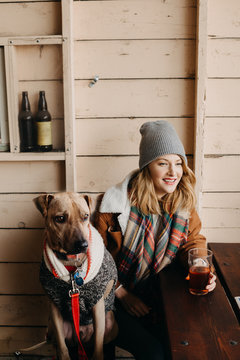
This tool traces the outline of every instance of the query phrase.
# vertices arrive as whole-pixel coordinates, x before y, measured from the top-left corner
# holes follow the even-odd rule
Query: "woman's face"
[[[153,161],[148,165],[148,167],[154,186],[158,199],[162,198],[166,194],[173,193],[181,179],[183,174],[183,169],[182,165],[183,161],[178,155],[174,154],[167,154],[169,155],[164,155]]]

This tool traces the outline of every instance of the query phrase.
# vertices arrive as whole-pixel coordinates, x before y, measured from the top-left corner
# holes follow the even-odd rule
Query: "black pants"
[[[119,328],[119,334],[116,340],[116,345],[123,349],[127,350],[134,356],[136,360],[166,360],[167,358],[164,354],[163,345],[160,339],[160,331],[156,330],[155,333],[159,335],[159,339],[152,333],[154,332],[147,329],[139,318],[132,316],[128,313],[127,313],[118,300],[116,300],[116,318]]]

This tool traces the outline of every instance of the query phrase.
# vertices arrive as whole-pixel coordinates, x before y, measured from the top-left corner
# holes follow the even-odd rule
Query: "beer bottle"
[[[20,151],[25,152],[35,151],[34,150],[34,122],[32,113],[30,107],[30,103],[28,97],[28,92],[23,90],[22,95],[22,103],[18,118],[19,122],[20,142]]]
[[[35,120],[36,128],[36,134],[37,150],[40,151],[51,151],[52,149],[52,127],[51,116],[47,108],[47,104],[45,96],[45,91],[40,91],[39,94],[38,111],[36,115],[36,122]]]

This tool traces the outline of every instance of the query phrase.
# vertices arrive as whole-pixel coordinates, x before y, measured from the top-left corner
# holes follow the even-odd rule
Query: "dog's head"
[[[53,194],[42,195],[34,199],[33,200],[37,208],[41,213],[45,220],[47,240],[49,245],[52,250],[64,256],[87,252],[89,236],[90,200],[88,196],[83,196],[76,193],[59,193],[52,195]]]

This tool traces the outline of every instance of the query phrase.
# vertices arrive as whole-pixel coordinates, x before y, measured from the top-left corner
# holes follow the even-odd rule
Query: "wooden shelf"
[[[0,37],[0,46],[13,45],[50,45],[59,44],[61,45],[66,39],[61,35],[50,35],[46,36],[28,36]]]
[[[8,36],[0,36],[0,45],[3,49],[5,67],[8,117],[9,138],[10,148],[10,152],[0,152],[0,162],[22,162],[65,161],[65,178],[66,182],[65,186],[67,191],[75,191],[76,185],[75,152],[75,131],[74,90],[73,57],[73,36],[72,32],[73,12],[73,2],[68,0],[61,0],[61,4],[55,8],[47,6],[46,15],[47,19],[49,10],[49,18],[55,19],[54,14],[61,9],[61,17],[62,23],[61,29],[57,25],[51,26],[44,32],[49,35],[41,35],[36,34],[32,35]],[[62,78],[58,73],[53,71],[54,77],[49,79],[49,84],[51,83],[50,91],[58,98],[63,95],[63,112],[59,117],[64,119],[64,144],[58,145],[63,149],[65,146],[66,151],[55,151],[44,153],[19,153],[20,147],[19,130],[17,121],[19,110],[19,96],[22,90],[20,85],[26,80],[30,83],[34,79],[38,81],[39,79],[34,77],[30,79],[26,77],[20,80],[19,71],[18,55],[25,49],[18,49],[21,47],[33,47],[38,45],[40,47],[44,45],[57,45],[58,51],[61,46],[61,51],[58,56],[61,56],[61,62]],[[46,77],[39,78],[47,82],[48,76],[46,72]],[[36,7],[39,9],[44,5],[39,3]],[[62,88],[57,94],[59,83]],[[35,14],[35,7],[30,10]],[[42,49],[40,49],[40,58],[42,55]],[[31,85],[29,85],[29,89],[33,92]],[[24,30],[25,34],[29,32]],[[17,17],[19,15],[12,14]],[[53,89],[55,85],[57,89]],[[51,35],[56,33],[58,35]]]
[[[65,152],[61,151],[52,151],[50,152],[29,152],[16,153],[4,152],[0,152],[0,161],[56,161],[64,161],[65,159]]]

